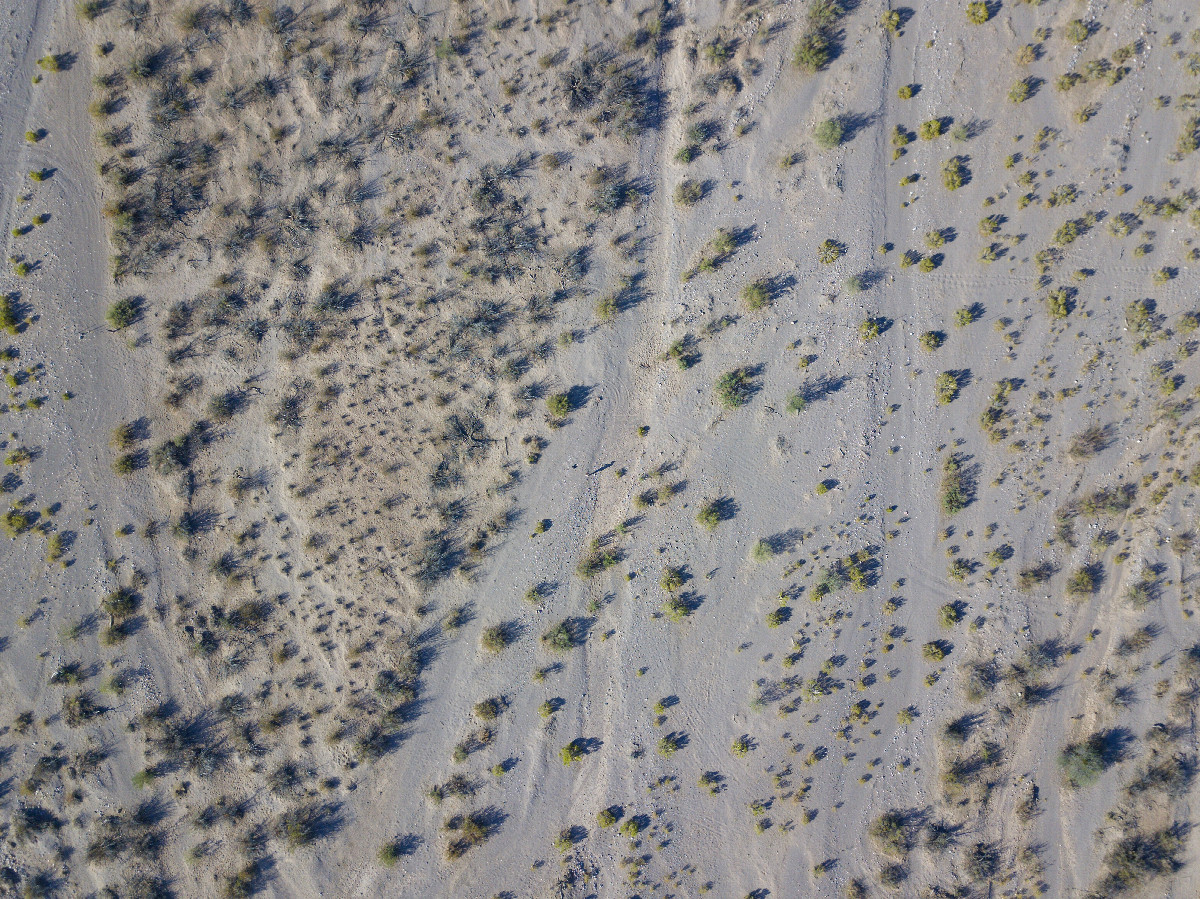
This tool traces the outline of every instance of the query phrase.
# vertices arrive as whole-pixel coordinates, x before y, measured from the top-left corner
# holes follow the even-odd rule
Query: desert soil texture
[[[0,0],[0,198],[7,251],[0,288],[0,894],[24,897],[401,897],[405,899],[1194,898],[1200,888],[1200,626],[1200,29],[1200,8],[1184,0],[410,0]]]

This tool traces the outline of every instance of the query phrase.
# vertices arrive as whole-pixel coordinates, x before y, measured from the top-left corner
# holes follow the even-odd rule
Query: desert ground
[[[3,373],[0,572],[0,894],[28,897],[931,897],[1194,897],[1200,887],[1197,768],[1200,433],[1200,14],[1183,0],[935,0],[898,7],[864,0],[605,0],[0,0],[0,188],[8,253],[0,283]]]

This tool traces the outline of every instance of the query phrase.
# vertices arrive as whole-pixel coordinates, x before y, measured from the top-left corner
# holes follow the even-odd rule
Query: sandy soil
[[[809,6],[685,2],[667,10],[657,52],[623,38],[661,13],[630,6],[311,4],[291,31],[258,12],[235,27],[231,4],[156,3],[135,32],[118,2],[89,23],[65,2],[0,0],[0,181],[10,262],[0,288],[19,292],[5,442],[8,507],[30,511],[27,531],[3,542],[3,628],[4,888],[29,895],[518,896],[840,896],[976,896],[1195,895],[1198,884],[1190,819],[1199,659],[1194,617],[1196,156],[1176,144],[1195,120],[1197,18],[1184,3],[1004,4],[975,26],[958,3],[914,4],[889,37],[880,4],[860,3],[828,26],[841,52],[815,75],[798,70],[792,52],[811,25]],[[171,245],[122,273],[119,204],[169,169],[158,155],[178,140],[212,141],[215,163],[197,162],[204,199],[167,234]],[[566,102],[563,74],[600,44],[640,71],[645,120],[630,139]],[[155,97],[177,72],[196,106],[165,128],[155,124]],[[106,88],[93,82],[162,45],[173,53],[152,75]],[[154,839],[104,852],[105,817],[154,798],[162,805],[112,826]],[[1074,786],[1062,752],[1096,735],[1098,770]],[[137,471],[115,474],[114,427],[138,421]],[[754,385],[742,406],[723,406],[713,384],[743,366]],[[445,571],[421,580],[431,528],[456,547]],[[397,42],[424,55],[417,87],[396,87]],[[946,512],[944,464],[959,459],[968,502]],[[503,200],[478,200],[492,170],[526,152],[534,162],[495,182]],[[722,227],[737,245],[709,271],[693,272]],[[535,249],[511,257],[490,239],[529,226]],[[576,573],[594,539],[616,557],[595,577]],[[942,135],[912,138],[897,158],[893,135],[948,116]],[[1141,840],[1143,865],[1116,879],[1115,849]],[[191,433],[188,462],[161,466],[158,446]],[[473,813],[486,835],[458,859],[449,852]],[[137,320],[114,329],[110,305],[143,296]],[[1063,92],[1055,81],[1101,57],[1109,66]],[[556,654],[541,637],[565,619],[576,645]],[[822,149],[813,133],[829,117],[842,123],[841,145]],[[67,701],[86,693],[107,711],[72,721]],[[749,310],[743,288],[768,278],[769,304]],[[136,612],[109,616],[119,588],[139,597]],[[712,39],[733,41],[727,67],[707,61]],[[1095,500],[1094,490],[1133,484],[1127,503]],[[595,205],[609,183],[628,190],[611,213]],[[942,183],[951,156],[970,172],[957,190]],[[684,178],[705,185],[695,206],[674,198]],[[355,300],[317,315],[332,283]],[[107,93],[126,103],[106,119],[88,112]],[[170,337],[172,305],[183,300],[193,320]],[[696,518],[717,497],[724,514],[710,532]],[[572,406],[559,422],[543,400],[562,391]],[[1065,38],[1075,17],[1096,27],[1079,45]],[[510,643],[494,653],[480,643],[499,624]],[[887,842],[875,822],[894,810],[899,836]],[[937,260],[930,270],[900,264],[906,250]],[[73,54],[57,72],[38,68],[45,53]],[[1055,319],[1047,297],[1062,286],[1069,312]],[[1022,103],[1008,93],[1025,76],[1040,80]],[[610,806],[641,832],[598,822]],[[706,91],[703,78],[723,72],[740,84]],[[548,318],[532,313],[536,296],[557,296]],[[129,139],[106,148],[104,130],[127,126]],[[944,372],[956,383],[949,403],[936,400]],[[687,367],[663,356],[685,337]],[[659,585],[668,567],[682,569],[678,590]],[[586,246],[586,270],[565,261]],[[299,396],[295,428],[282,412]]]

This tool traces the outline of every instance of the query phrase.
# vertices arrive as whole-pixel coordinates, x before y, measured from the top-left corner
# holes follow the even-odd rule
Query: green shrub
[[[771,299],[770,282],[765,279],[759,279],[743,287],[742,298],[747,308],[751,311],[759,311],[765,308],[770,304]]]
[[[950,191],[956,190],[965,184],[969,173],[965,163],[965,158],[961,156],[955,156],[943,163],[942,170],[943,183],[946,189]]]
[[[128,476],[137,471],[140,466],[140,456],[136,453],[127,453],[119,456],[113,463],[113,469],[116,474],[120,476]]]
[[[16,299],[14,294],[0,294],[0,327],[9,334],[14,336],[19,333],[22,322],[17,313]]]
[[[663,571],[660,581],[660,588],[666,592],[672,593],[680,589],[683,585],[685,581],[684,572],[680,569],[676,567],[666,567]]]
[[[844,123],[840,117],[832,117],[819,122],[814,130],[814,139],[819,148],[826,149],[832,149],[841,145],[844,139],[846,130]]]
[[[740,368],[723,373],[714,384],[714,388],[717,398],[724,407],[732,409],[744,405],[752,395],[755,387],[751,370],[747,368]]]
[[[560,751],[560,757],[564,765],[568,767],[574,763],[582,759],[586,753],[582,740],[576,739],[564,746]]]
[[[753,747],[750,739],[747,735],[743,735],[734,740],[731,746],[731,752],[738,757],[744,757],[750,752]]]
[[[779,627],[790,619],[791,611],[785,607],[779,607],[766,615],[766,623],[769,628],[774,629]]]
[[[948,515],[956,514],[966,507],[970,501],[970,489],[967,475],[963,470],[958,458],[952,454],[948,456],[944,462],[940,501],[943,512]]]
[[[1099,576],[1095,565],[1089,564],[1077,568],[1068,578],[1066,585],[1066,592],[1071,598],[1082,599],[1095,593],[1099,586]]]
[[[938,641],[932,641],[925,644],[922,649],[922,656],[927,662],[934,663],[941,662],[945,657],[946,651],[943,645]]]
[[[919,129],[919,134],[922,139],[927,141],[932,140],[940,136],[943,132],[943,121],[939,118],[934,118],[922,123]]]
[[[501,625],[495,625],[485,628],[481,635],[480,643],[483,649],[494,654],[500,652],[509,645],[510,638],[506,628]]]
[[[385,867],[393,867],[402,855],[401,848],[397,842],[393,840],[382,845],[378,851],[377,857],[379,862]]]
[[[1072,789],[1081,789],[1094,783],[1108,767],[1105,748],[1105,737],[1100,734],[1094,734],[1083,742],[1068,744],[1059,754],[1058,763],[1066,783]]]
[[[941,627],[946,628],[951,628],[961,621],[962,615],[957,605],[952,603],[948,603],[941,606],[938,613],[938,620]]]
[[[664,601],[662,605],[662,612],[671,622],[679,622],[690,615],[692,611],[692,605],[685,596],[675,594],[671,594]]]
[[[771,543],[765,539],[758,539],[751,549],[751,557],[755,562],[764,563],[772,559],[775,555],[775,550]]]
[[[802,71],[809,74],[813,74],[824,69],[832,59],[833,49],[830,39],[822,29],[817,28],[808,30],[801,38],[793,52],[793,62]]]
[[[845,254],[845,247],[839,242],[831,238],[826,238],[818,247],[818,260],[823,264],[831,264],[835,262]]]
[[[685,179],[677,185],[675,193],[675,202],[683,206],[693,206],[703,198],[704,192],[703,185],[699,182],[689,179]]]
[[[1069,21],[1062,32],[1064,36],[1071,44],[1080,44],[1087,40],[1091,33],[1091,30],[1087,24],[1080,19],[1076,18]]]
[[[153,784],[157,778],[157,772],[150,768],[146,768],[134,773],[132,780],[132,785],[138,789],[143,789]]]
[[[943,372],[937,376],[935,383],[935,391],[938,405],[947,405],[957,398],[959,390],[959,384],[958,379],[952,372]]]
[[[568,621],[563,620],[542,635],[541,640],[545,647],[556,652],[567,652],[575,646],[575,638],[572,632]]]
[[[112,304],[107,311],[106,319],[111,327],[117,330],[122,330],[134,324],[141,317],[142,305],[141,300],[136,297],[127,297]]]
[[[941,347],[944,342],[944,335],[939,332],[933,331],[927,331],[920,335],[919,342],[922,348],[931,352]]]
[[[552,418],[558,420],[564,419],[571,412],[571,406],[569,398],[566,393],[557,393],[547,398],[546,403],[547,409]]]
[[[909,843],[908,829],[901,814],[895,811],[886,811],[870,825],[868,832],[884,852],[895,857],[903,858],[908,853]]]
[[[0,523],[5,534],[11,538],[25,534],[31,529],[36,520],[35,514],[18,507],[11,507],[4,515]]]
[[[613,806],[600,811],[597,816],[597,822],[601,828],[607,828],[612,826],[619,820],[621,811],[619,807]]]
[[[987,3],[982,0],[972,0],[967,6],[966,15],[968,22],[975,25],[980,25],[985,23],[990,20],[992,14]]]
[[[711,532],[719,525],[722,519],[721,510],[721,502],[717,498],[706,502],[697,513],[696,517],[696,521],[707,530]]]
[[[882,332],[882,327],[879,319],[874,317],[866,319],[860,323],[858,330],[859,338],[865,342],[869,342],[875,340]]]
[[[483,721],[491,721],[496,719],[501,713],[503,709],[500,699],[492,697],[475,704],[473,708],[474,715]]]
[[[1059,287],[1049,292],[1047,296],[1047,311],[1052,319],[1064,319],[1071,313],[1071,291],[1063,287]]]

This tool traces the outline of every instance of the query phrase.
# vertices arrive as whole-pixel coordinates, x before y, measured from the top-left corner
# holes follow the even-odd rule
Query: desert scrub
[[[953,627],[961,621],[962,617],[962,613],[958,605],[954,603],[947,603],[940,607],[938,613],[938,622],[941,627],[949,629]]]
[[[583,742],[579,739],[575,739],[560,749],[560,758],[564,766],[570,767],[574,763],[582,759],[586,754]]]
[[[672,733],[664,736],[659,740],[656,749],[657,753],[662,757],[669,758],[674,755],[683,744],[683,739],[677,734]]]
[[[947,190],[953,191],[963,186],[967,181],[969,174],[966,164],[966,158],[962,156],[955,156],[945,161],[941,169],[943,184]]]
[[[642,828],[642,823],[637,816],[628,819],[619,827],[619,831],[622,835],[631,840],[636,839]]]
[[[485,651],[494,654],[499,653],[508,646],[511,641],[506,628],[501,625],[493,625],[484,629],[481,635],[480,644]]]
[[[597,823],[602,828],[607,828],[612,826],[618,822],[622,810],[617,806],[611,806],[600,811],[597,815]]]
[[[1060,320],[1068,317],[1072,309],[1072,302],[1073,290],[1066,287],[1058,287],[1049,292],[1046,299],[1048,315],[1053,319]]]
[[[1066,585],[1066,592],[1069,597],[1079,600],[1085,599],[1095,593],[1099,586],[1100,574],[1098,567],[1093,563],[1089,563],[1078,568],[1069,575]]]
[[[973,305],[968,307],[962,307],[955,311],[954,318],[954,323],[956,327],[961,328],[968,326],[974,322],[978,317],[976,309]]]
[[[18,313],[17,302],[17,294],[0,294],[0,329],[13,336],[18,334],[23,323]]]
[[[703,527],[708,531],[712,532],[718,527],[722,519],[722,504],[720,499],[711,499],[706,502],[697,513],[696,518],[697,523]]]
[[[679,623],[692,614],[693,606],[688,596],[672,593],[662,603],[662,612],[671,622]]]
[[[1063,774],[1064,781],[1070,789],[1078,790],[1095,783],[1108,766],[1106,747],[1106,740],[1103,734],[1094,734],[1082,742],[1069,744],[1059,753],[1058,764]]]
[[[923,645],[922,650],[922,656],[925,661],[932,663],[936,663],[941,662],[946,657],[947,651],[944,644],[940,641],[931,641]]]
[[[751,369],[744,367],[726,372],[717,379],[714,385],[714,391],[718,400],[725,408],[732,409],[737,408],[745,404],[754,393],[755,387]]]
[[[556,420],[561,420],[567,417],[571,410],[571,406],[569,398],[566,393],[556,393],[546,399],[546,404],[549,415]]]
[[[814,74],[824,69],[832,59],[833,51],[832,42],[822,28],[811,28],[802,35],[793,52],[793,62],[796,67],[806,74]]]
[[[918,130],[919,135],[922,140],[929,141],[937,138],[942,135],[944,126],[941,118],[935,118],[926,121],[921,124]]]
[[[769,306],[771,299],[770,282],[766,279],[759,279],[744,286],[742,292],[742,300],[749,311],[759,311]]]
[[[141,298],[136,297],[128,297],[112,303],[106,314],[106,320],[113,329],[122,330],[132,325],[140,318],[142,306]]]
[[[1010,102],[1016,104],[1023,103],[1033,95],[1033,88],[1035,83],[1035,79],[1029,77],[1016,81],[1012,86],[1007,95]]]
[[[1063,31],[1064,38],[1070,43],[1076,45],[1080,44],[1087,40],[1091,33],[1091,29],[1087,23],[1080,19],[1076,18],[1069,21]]]
[[[883,814],[870,825],[868,832],[871,837],[883,852],[898,858],[902,858],[907,854],[909,847],[909,835],[903,816],[897,811],[888,811]]]
[[[752,559],[760,564],[771,560],[775,555],[775,550],[770,541],[763,539],[758,539],[752,547],[750,555]]]
[[[935,382],[935,393],[938,405],[948,405],[957,398],[959,391],[959,383],[958,378],[954,373],[947,371],[939,374]]]
[[[659,584],[661,589],[669,593],[673,593],[681,588],[685,581],[685,575],[682,569],[675,567],[666,567],[663,571]]]
[[[932,352],[940,348],[944,343],[945,337],[941,332],[933,331],[926,331],[920,335],[919,344],[924,350]]]
[[[819,122],[813,131],[815,143],[822,149],[832,149],[842,145],[846,132],[845,125],[840,117],[832,117]]]
[[[691,179],[685,179],[677,185],[674,197],[676,203],[682,206],[689,207],[694,205],[702,199],[704,194],[704,189],[701,183]]]
[[[991,19],[992,15],[991,11],[987,3],[982,0],[973,0],[967,5],[966,14],[967,20],[970,24],[979,25],[986,23]]]
[[[113,463],[113,469],[114,473],[122,477],[127,477],[137,471],[143,464],[142,457],[143,453],[125,453],[117,457]]]
[[[861,340],[865,342],[869,342],[875,340],[882,332],[882,326],[879,318],[873,317],[868,318],[861,322],[858,328],[858,335]]]
[[[951,454],[946,459],[943,465],[943,475],[941,483],[940,502],[942,510],[946,515],[954,515],[966,508],[970,501],[970,486],[967,474],[963,469],[962,464],[956,455]]]
[[[827,265],[835,262],[845,254],[845,246],[840,242],[831,238],[826,238],[818,247],[817,257],[819,262]]]
[[[576,645],[576,639],[569,621],[563,620],[542,635],[541,642],[546,648],[558,653],[563,653],[568,651]]]
[[[743,735],[735,739],[731,746],[730,752],[738,757],[744,757],[750,752],[753,747],[752,742],[748,735]]]

